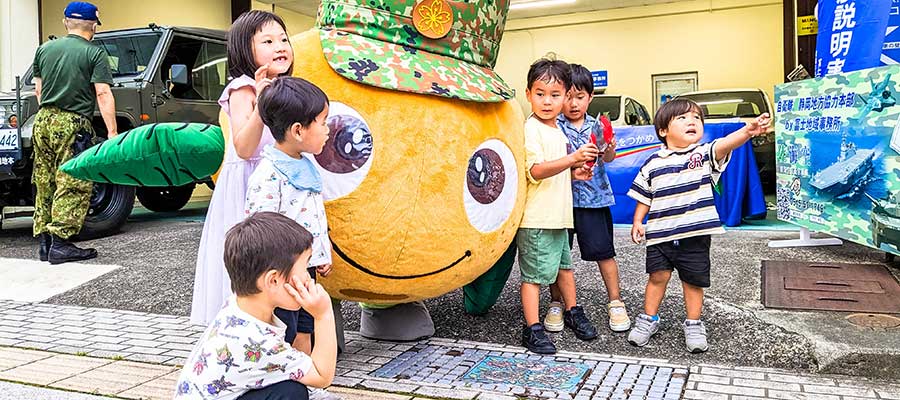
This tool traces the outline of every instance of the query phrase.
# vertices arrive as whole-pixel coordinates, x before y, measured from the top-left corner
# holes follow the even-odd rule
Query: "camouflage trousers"
[[[61,165],[91,145],[93,130],[90,120],[84,116],[54,107],[41,107],[35,118],[32,140],[34,156],[34,166],[32,180],[36,187],[36,192],[33,232],[35,236],[47,232],[65,239],[77,234],[81,229],[88,209],[92,188],[92,182],[77,179],[58,170]]]

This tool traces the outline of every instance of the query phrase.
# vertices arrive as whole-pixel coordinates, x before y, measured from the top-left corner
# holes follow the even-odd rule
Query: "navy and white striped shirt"
[[[695,144],[683,151],[674,151],[663,148],[646,160],[635,179],[628,193],[633,199],[650,207],[645,233],[647,246],[677,239],[703,235],[724,233],[715,205],[713,195],[713,188],[730,160],[731,152],[723,160],[715,160],[714,149],[717,141],[703,144]]]

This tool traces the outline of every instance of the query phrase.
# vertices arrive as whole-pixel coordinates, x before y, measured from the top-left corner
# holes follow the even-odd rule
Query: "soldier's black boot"
[[[78,261],[90,259],[97,257],[97,251],[92,248],[83,249],[78,247],[66,240],[55,235],[51,235],[51,245],[48,254],[48,259],[51,264],[57,264],[74,261]]]
[[[39,257],[40,261],[48,261],[48,256],[49,250],[51,246],[51,239],[49,233],[42,233],[38,235],[39,241]]]

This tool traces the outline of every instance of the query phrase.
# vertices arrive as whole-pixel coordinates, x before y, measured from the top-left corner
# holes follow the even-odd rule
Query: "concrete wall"
[[[103,24],[99,30],[109,30],[145,26],[152,22],[161,25],[191,26],[218,29],[228,29],[231,23],[231,2],[227,0],[153,0],[149,1],[101,0],[92,0],[93,4],[97,5],[100,13],[100,19]],[[42,42],[47,40],[47,36],[51,34],[58,36],[65,35],[65,29],[62,23],[64,9],[70,0],[42,0],[42,11],[43,33]]]
[[[526,73],[531,62],[553,51],[560,59],[585,65],[589,70],[609,70],[609,86],[606,93],[631,95],[653,111],[651,75],[656,74],[698,71],[699,90],[735,87],[756,87],[764,89],[773,98],[773,86],[783,82],[783,49],[782,2],[769,0],[704,0],[574,14],[508,21],[495,70],[516,89],[518,100],[526,112],[531,111],[524,99]]]
[[[12,89],[15,85],[14,77],[25,73],[32,61],[34,52],[38,44],[38,23],[39,17],[37,1],[11,0],[0,0],[0,90],[6,91]]]
[[[274,12],[282,18],[287,26],[288,34],[292,36],[305,31],[313,27],[315,23],[315,18],[311,17],[286,9],[282,7],[274,6]],[[260,2],[261,1],[253,1],[251,5],[252,9],[256,9],[269,11],[273,11],[273,5]]]

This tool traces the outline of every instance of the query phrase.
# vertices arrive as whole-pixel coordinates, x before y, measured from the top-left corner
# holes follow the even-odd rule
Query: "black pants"
[[[308,390],[306,386],[301,383],[291,380],[287,380],[259,389],[249,391],[238,397],[238,400],[308,400]]]

